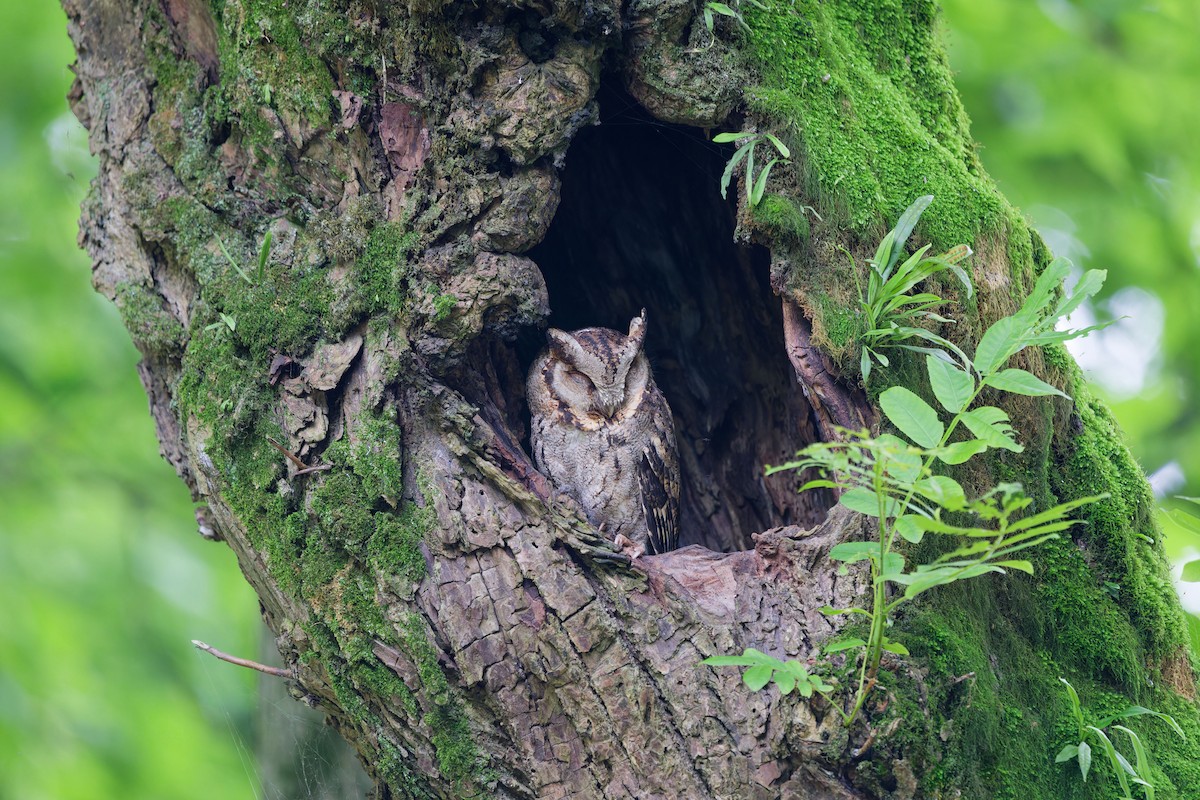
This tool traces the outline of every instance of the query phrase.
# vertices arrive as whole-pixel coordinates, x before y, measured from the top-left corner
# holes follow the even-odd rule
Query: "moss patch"
[[[161,299],[152,289],[130,283],[122,283],[117,286],[115,302],[125,326],[130,332],[136,344],[147,353],[158,355],[177,354],[182,348],[185,330],[176,317],[163,307]]]

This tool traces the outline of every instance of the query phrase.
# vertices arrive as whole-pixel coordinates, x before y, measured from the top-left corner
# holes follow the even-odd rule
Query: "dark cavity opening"
[[[542,270],[549,290],[552,326],[568,330],[597,325],[625,331],[643,306],[648,312],[647,356],[674,413],[682,470],[681,545],[698,544],[724,552],[752,547],[751,533],[782,525],[811,526],[823,521],[832,501],[826,492],[799,493],[796,473],[764,477],[764,465],[785,462],[801,447],[818,439],[812,413],[785,352],[781,304],[769,287],[769,251],[761,246],[734,243],[734,201],[721,199],[718,182],[729,152],[709,142],[702,131],[655,121],[625,94],[607,87],[600,92],[601,125],[579,133],[567,154],[560,206],[544,241],[528,253]],[[533,359],[535,340],[521,356],[526,366]]]

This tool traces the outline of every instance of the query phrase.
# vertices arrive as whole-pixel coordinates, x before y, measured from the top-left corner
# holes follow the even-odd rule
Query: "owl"
[[[664,396],[655,384],[648,361],[642,349],[646,331],[645,309],[630,322],[628,336],[607,328],[586,328],[570,332],[554,329],[548,330],[549,347],[536,358],[527,378],[527,396],[531,411],[531,441],[535,463],[558,489],[579,503],[590,522],[615,539],[621,535],[649,553],[663,553],[678,547],[680,471],[672,414]]]

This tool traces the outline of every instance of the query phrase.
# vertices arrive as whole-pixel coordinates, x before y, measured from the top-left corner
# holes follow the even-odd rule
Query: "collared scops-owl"
[[[554,329],[548,330],[549,347],[535,359],[527,378],[527,397],[531,410],[531,442],[535,463],[559,491],[578,501],[589,521],[615,540],[621,534],[651,554],[668,552],[678,547],[680,478],[678,455],[671,410],[655,383],[643,347],[646,331],[646,311],[631,321],[627,336],[608,328],[586,328],[570,332]]]

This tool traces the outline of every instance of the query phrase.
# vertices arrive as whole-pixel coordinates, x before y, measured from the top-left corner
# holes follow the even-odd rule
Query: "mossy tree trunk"
[[[974,484],[1020,479],[1040,504],[1109,491],[1078,536],[1042,548],[1036,578],[988,578],[934,595],[896,625],[913,656],[889,663],[865,724],[847,733],[826,702],[745,689],[735,671],[700,666],[701,658],[753,648],[804,660],[840,625],[819,607],[848,604],[863,589],[860,575],[838,576],[825,555],[832,544],[862,534],[862,522],[821,496],[797,495],[795,477],[763,478],[762,465],[876,417],[857,373],[852,252],[861,264],[891,220],[919,194],[937,196],[916,237],[939,248],[970,242],[978,299],[955,305],[952,335],[968,348],[989,321],[1013,309],[1048,254],[980,169],[936,34],[936,7],[928,2],[775,2],[741,6],[748,30],[718,14],[714,38],[692,0],[528,4],[289,0],[65,0],[80,61],[71,98],[101,163],[80,224],[98,290],[115,302],[145,358],[140,369],[165,455],[201,503],[201,531],[230,545],[259,597],[297,697],[318,706],[361,755],[382,797],[1051,797],[1084,796],[1050,760],[1070,724],[1056,678],[1065,674],[1097,705],[1137,700],[1175,713],[1193,736],[1189,743],[1155,739],[1161,796],[1196,796],[1194,679],[1142,476],[1061,349],[1028,356],[1025,364],[1076,398],[1011,404],[1027,449],[968,476]],[[677,418],[684,475],[684,551],[629,563],[528,460],[523,378],[546,325],[623,327],[642,306],[649,310],[651,359]],[[710,144],[712,130],[772,130],[793,148],[756,209],[717,190],[727,152]],[[914,369],[900,362],[887,379],[920,388]]]

